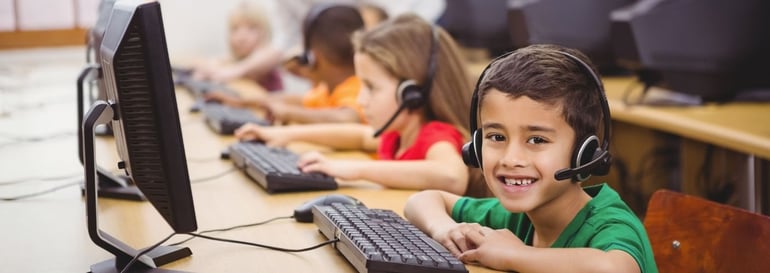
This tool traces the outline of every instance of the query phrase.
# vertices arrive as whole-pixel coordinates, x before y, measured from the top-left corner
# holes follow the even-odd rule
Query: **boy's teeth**
[[[510,186],[517,185],[521,186],[528,185],[534,182],[534,180],[532,179],[505,179],[505,184]]]

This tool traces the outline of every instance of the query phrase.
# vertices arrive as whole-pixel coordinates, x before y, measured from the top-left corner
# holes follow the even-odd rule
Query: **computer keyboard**
[[[200,109],[204,116],[205,121],[214,132],[224,135],[232,135],[236,129],[247,123],[252,123],[266,126],[271,124],[270,122],[264,119],[258,117],[248,109],[238,108],[228,106],[212,102],[207,103],[203,103]]]
[[[448,250],[391,210],[371,209],[366,207],[340,203],[335,203],[328,206],[314,206],[312,210],[314,222],[324,236],[330,239],[340,239],[335,245],[337,249],[353,266],[360,273],[408,272],[413,273],[432,272],[445,273],[468,272],[463,263],[453,256]]]
[[[297,166],[298,156],[293,152],[281,147],[270,147],[258,142],[238,142],[229,147],[230,158],[235,166],[244,170],[246,174],[264,188],[269,193],[296,191],[331,190],[337,189],[338,186],[334,178],[322,173],[308,173],[302,172]]]

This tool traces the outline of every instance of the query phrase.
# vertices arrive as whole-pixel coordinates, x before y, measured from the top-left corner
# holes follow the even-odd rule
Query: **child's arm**
[[[247,124],[236,130],[235,135],[238,139],[252,141],[265,141],[268,145],[279,146],[284,146],[290,142],[295,141],[300,141],[318,144],[341,150],[352,150],[375,151],[378,145],[378,140],[372,137],[373,133],[371,127],[366,125],[349,123],[351,124],[310,124],[304,125],[272,126],[266,127],[253,124]]]
[[[405,217],[414,225],[447,248],[453,255],[460,256],[463,252],[468,250],[469,246],[466,242],[464,234],[470,232],[480,230],[481,226],[477,224],[459,223],[455,222],[450,216],[455,203],[459,200],[461,196],[446,192],[437,190],[425,190],[412,195],[407,201],[404,212]]]
[[[521,272],[625,272],[640,273],[640,268],[635,259],[626,252],[618,250],[612,250],[605,252],[601,250],[592,248],[538,248],[526,245],[508,229],[493,230],[485,227],[478,231],[466,233],[466,239],[469,244],[477,246],[476,248],[463,253],[459,257],[464,263],[479,263],[485,266],[500,270],[511,270]]]
[[[468,171],[455,147],[447,142],[438,142],[430,147],[425,160],[352,161],[334,160],[328,160],[319,153],[309,154],[302,157],[299,164],[303,171],[319,171],[343,180],[353,180],[362,179],[371,181],[390,188],[411,189],[421,190],[426,189],[439,189],[459,194],[465,193],[468,181]]]
[[[255,75],[265,75],[274,68],[280,65],[283,53],[281,50],[277,50],[275,47],[268,45],[252,52],[249,56],[225,69],[221,69],[216,71],[210,75],[211,79],[218,82],[227,82],[250,74]]]
[[[353,109],[345,107],[329,109],[310,109],[306,108],[301,105],[294,105],[286,103],[277,103],[276,102],[265,104],[268,111],[273,117],[277,121],[302,123],[306,124],[311,123],[343,123],[345,122],[356,123],[360,122],[357,112]]]

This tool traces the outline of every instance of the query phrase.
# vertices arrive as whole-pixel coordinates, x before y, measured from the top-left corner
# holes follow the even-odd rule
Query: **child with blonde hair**
[[[339,149],[351,149],[376,152],[379,160],[369,161],[332,160],[317,152],[302,155],[299,164],[303,172],[319,171],[343,180],[367,180],[392,188],[415,189],[441,189],[459,194],[469,193],[473,195],[483,191],[474,183],[469,183],[469,173],[462,160],[460,152],[463,142],[468,139],[468,121],[464,114],[470,109],[471,86],[458,48],[448,33],[411,14],[405,14],[379,24],[370,30],[356,33],[353,39],[355,50],[355,70],[363,85],[357,101],[364,109],[369,125],[353,124],[327,124],[266,127],[248,124],[236,131],[236,136],[243,140],[261,140],[270,145],[284,145],[292,141],[302,141],[315,143]]]
[[[194,68],[193,75],[198,80],[216,80],[223,77],[228,78],[245,78],[254,80],[261,86],[270,92],[283,89],[280,75],[277,67],[265,70],[247,69],[243,62],[252,53],[266,48],[272,39],[271,26],[262,6],[250,1],[241,1],[231,12],[228,19],[228,45],[231,56],[226,60],[211,60],[203,62]]]

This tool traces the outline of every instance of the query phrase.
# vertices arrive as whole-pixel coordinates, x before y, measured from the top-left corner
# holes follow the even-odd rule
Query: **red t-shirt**
[[[459,155],[464,144],[462,134],[452,125],[447,123],[436,121],[431,121],[424,125],[421,129],[414,144],[405,151],[399,158],[394,157],[400,146],[400,136],[398,132],[394,131],[386,132],[382,134],[380,144],[378,148],[378,159],[385,160],[418,160],[425,159],[427,152],[432,145],[438,142],[446,141],[455,146]]]

